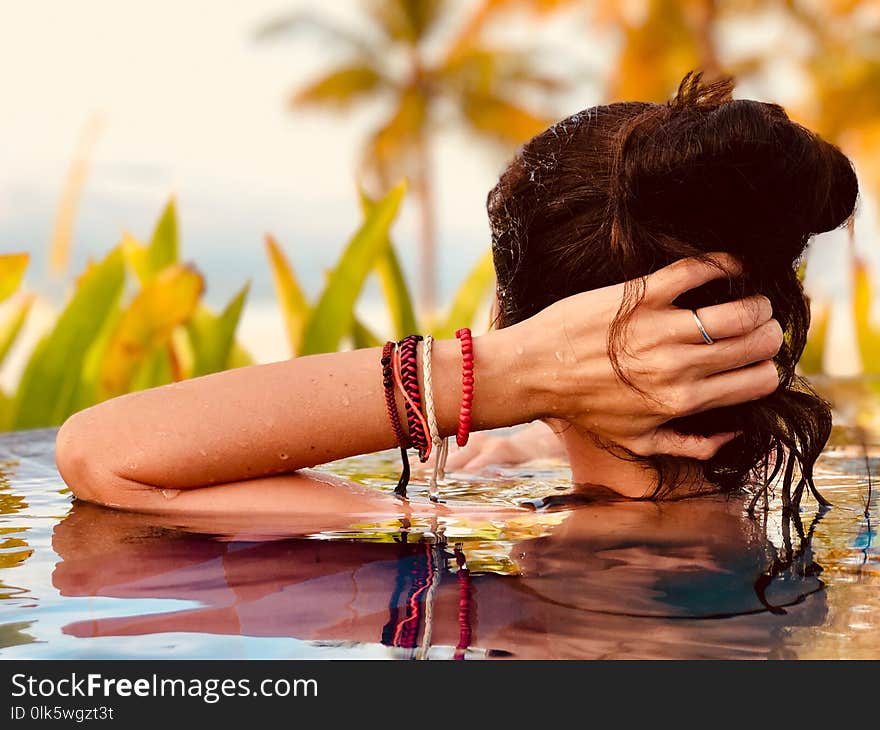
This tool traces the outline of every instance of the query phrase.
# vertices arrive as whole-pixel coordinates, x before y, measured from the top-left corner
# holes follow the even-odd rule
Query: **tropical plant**
[[[0,304],[14,297],[9,303],[11,309],[0,322],[0,368],[20,333],[35,299],[31,294],[17,294],[22,282],[29,260],[28,253],[0,255]],[[0,389],[0,431],[6,428],[11,410],[11,398]]]
[[[129,234],[100,261],[90,263],[76,282],[73,293],[53,325],[32,350],[14,394],[0,396],[0,427],[18,429],[58,425],[70,414],[109,397],[251,362],[249,357],[235,342],[234,335],[249,286],[245,286],[218,315],[200,301],[204,286],[202,275],[192,266],[180,263],[176,210],[172,200],[165,209],[148,244],[143,244]],[[0,257],[0,298],[17,288],[28,257]],[[4,355],[19,329],[32,299],[25,298],[0,331],[0,355]]]
[[[366,22],[356,31],[322,17],[298,12],[275,18],[259,31],[258,38],[270,39],[306,30],[342,45],[347,52],[344,60],[293,93],[289,101],[294,109],[312,107],[346,113],[357,103],[381,99],[389,103],[392,111],[374,128],[363,150],[362,170],[371,188],[383,193],[394,180],[411,179],[420,213],[420,261],[418,293],[423,314],[431,316],[436,310],[436,238],[432,183],[433,172],[432,141],[436,132],[452,123],[482,138],[510,148],[548,126],[551,119],[524,106],[521,99],[553,94],[565,87],[561,77],[536,70],[533,52],[500,47],[486,38],[486,28],[501,9],[516,5],[527,7],[534,4],[518,0],[482,0],[437,52],[438,40],[453,19],[455,4],[448,0],[367,0],[364,4]],[[544,1],[542,9],[546,11],[562,3]]]
[[[278,299],[285,323],[292,355],[304,355],[337,350],[345,340],[356,347],[378,346],[384,339],[399,339],[413,332],[430,331],[438,337],[452,337],[456,328],[472,324],[494,283],[494,272],[489,251],[483,255],[463,282],[454,298],[446,316],[417,321],[407,282],[404,276],[389,231],[404,196],[404,185],[399,185],[381,200],[375,202],[361,192],[364,220],[344,249],[336,265],[328,275],[325,287],[314,303],[310,303],[300,284],[294,268],[275,239],[267,235],[266,247]],[[365,283],[371,274],[379,278],[391,325],[391,331],[381,338],[367,327],[356,315],[356,304]]]

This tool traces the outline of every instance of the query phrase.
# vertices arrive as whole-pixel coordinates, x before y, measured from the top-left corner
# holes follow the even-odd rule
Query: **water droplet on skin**
[[[162,489],[161,492],[164,498],[168,500],[172,499],[179,495],[180,490],[168,489]]]
[[[524,354],[524,350],[523,346],[519,345],[518,347],[517,345],[516,352],[519,356],[520,355]]]
[[[205,456],[207,456],[207,451],[204,449],[199,449],[199,454],[204,457]]]
[[[554,352],[556,358],[559,362],[563,362],[564,358],[563,353],[558,351]]]
[[[282,460],[286,460],[289,459],[289,454],[285,453],[287,452],[283,452],[279,454],[279,458]]]
[[[342,401],[342,405],[346,407],[350,406],[350,399],[346,397],[343,397]]]

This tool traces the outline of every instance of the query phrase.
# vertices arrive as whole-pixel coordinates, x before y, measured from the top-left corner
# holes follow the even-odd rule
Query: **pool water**
[[[0,658],[880,658],[880,555],[870,514],[877,514],[879,488],[869,494],[867,473],[880,474],[872,447],[850,445],[844,429],[823,457],[818,472],[819,487],[835,506],[823,513],[806,500],[798,519],[782,519],[776,499],[753,519],[745,514],[743,498],[703,498],[664,503],[616,502],[529,513],[505,523],[447,518],[351,525],[348,529],[312,534],[245,535],[221,525],[188,525],[165,518],[124,513],[73,501],[53,464],[54,429],[0,435]],[[545,463],[485,476],[455,476],[444,492],[449,499],[508,502],[567,491],[569,474],[562,465]],[[342,461],[324,468],[388,491],[395,483],[393,454],[381,454]],[[415,483],[412,494],[424,496],[424,484]]]

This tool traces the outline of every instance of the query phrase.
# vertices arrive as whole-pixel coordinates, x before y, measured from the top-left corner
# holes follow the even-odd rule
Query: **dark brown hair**
[[[859,187],[850,161],[840,150],[791,120],[779,105],[732,98],[733,81],[727,78],[707,85],[694,73],[686,75],[674,99],[665,104],[626,102],[590,108],[565,119],[526,143],[487,197],[499,298],[496,325],[502,327],[528,318],[555,301],[576,293],[632,280],[609,335],[609,352],[622,379],[618,359],[626,320],[641,297],[641,278],[679,259],[723,250],[740,258],[744,275],[735,279],[725,278],[686,293],[675,303],[693,309],[761,292],[771,300],[774,314],[785,332],[785,343],[775,360],[782,380],[776,392],[758,401],[678,419],[673,424],[681,433],[743,432],[708,461],[695,463],[708,482],[730,492],[753,481],[765,487],[782,475],[784,506],[796,505],[807,485],[824,504],[813,483],[812,468],[831,432],[830,409],[795,372],[809,326],[809,307],[796,271],[810,236],[839,227],[852,216]],[[646,459],[658,473],[657,494],[675,484],[684,462],[667,456]]]

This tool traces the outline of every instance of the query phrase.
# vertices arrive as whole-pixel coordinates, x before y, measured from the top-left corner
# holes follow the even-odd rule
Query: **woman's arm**
[[[671,305],[678,295],[711,279],[737,274],[737,263],[720,253],[713,264],[687,258],[646,277],[646,296],[632,315],[623,366],[637,390],[622,382],[610,364],[607,347],[609,325],[621,304],[623,284],[583,293],[556,303],[523,323],[474,338],[475,380],[472,416],[474,430],[497,428],[549,417],[576,423],[639,454],[664,453],[706,459],[735,435],[681,436],[662,425],[671,418],[766,396],[779,385],[772,359],[783,339],[765,297],[755,297],[702,309],[699,317],[718,342],[710,346],[701,343],[690,312]],[[170,490],[234,483],[291,472],[347,456],[389,448],[395,444],[385,408],[378,348],[313,356],[233,370],[116,398],[71,416],[57,435],[56,458],[61,475],[79,497],[120,505],[110,497],[119,485]],[[454,340],[435,342],[433,367],[436,411],[441,434],[455,432],[461,393],[459,344]],[[403,403],[397,398],[403,424]]]
[[[237,369],[131,394],[107,401],[72,416],[57,434],[56,457],[61,473],[70,484],[87,461],[93,465],[92,472],[112,473],[127,480],[166,489],[184,489],[286,473],[353,455],[382,450],[396,445],[385,406],[380,364],[381,350],[375,348],[297,358],[286,361]],[[503,329],[474,338],[475,370],[474,429],[489,429],[525,422],[534,417],[526,367],[517,362],[515,335]],[[435,406],[440,432],[448,436],[456,431],[461,393],[461,359],[458,340],[435,341],[433,356]],[[401,423],[406,423],[402,397],[397,397]]]

